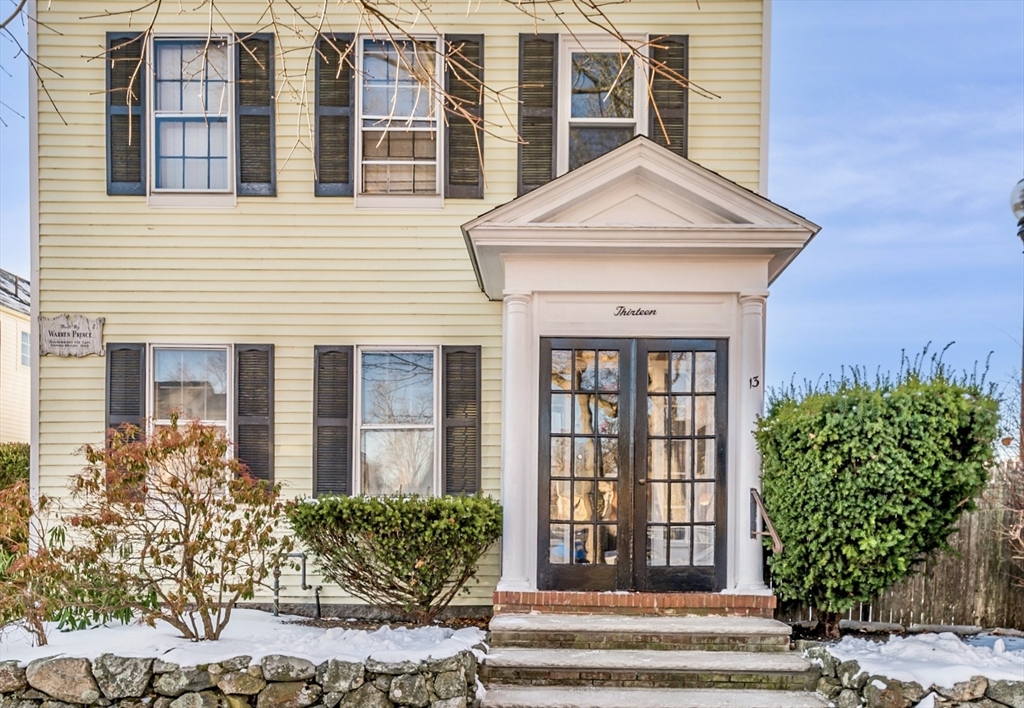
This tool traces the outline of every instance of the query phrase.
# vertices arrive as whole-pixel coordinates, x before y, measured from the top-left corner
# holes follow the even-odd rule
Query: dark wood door
[[[541,379],[539,467],[539,587],[543,589],[582,590],[710,591],[724,588],[726,499],[725,470],[727,341],[719,340],[551,339],[541,339]]]
[[[636,342],[636,409],[643,412],[635,417],[633,434],[635,443],[633,552],[635,589],[650,591],[717,591],[725,586],[727,495],[725,472],[727,417],[727,340],[657,340],[647,339]]]

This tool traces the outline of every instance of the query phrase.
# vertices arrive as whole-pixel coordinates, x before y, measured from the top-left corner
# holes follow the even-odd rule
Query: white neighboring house
[[[30,442],[30,385],[32,366],[32,331],[30,315],[31,297],[30,281],[0,268],[0,442]]]

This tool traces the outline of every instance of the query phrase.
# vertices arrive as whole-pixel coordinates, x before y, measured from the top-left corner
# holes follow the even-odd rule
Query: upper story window
[[[572,40],[565,40],[561,48],[558,105],[557,173],[561,174],[585,164],[625,143],[636,135],[646,133],[646,82],[642,80],[642,69],[632,54],[619,46],[595,40],[582,45]]]
[[[25,331],[20,331],[20,365],[27,367],[31,365],[31,344],[30,333]]]
[[[252,34],[212,37],[156,37],[144,53],[145,32],[113,32],[107,34],[107,194],[148,196],[154,206],[230,206],[237,196],[272,196],[276,193],[274,117],[274,44],[272,34]]]
[[[317,41],[315,113],[316,196],[355,197],[356,206],[391,208],[438,208],[445,198],[483,198],[483,105],[484,39],[482,35],[447,35],[440,37],[390,39],[346,34],[322,34]]]
[[[439,148],[440,108],[438,97],[441,81],[438,43],[436,38],[427,40],[389,40],[363,37],[359,44],[359,103],[358,107],[359,195],[400,195],[439,196],[441,192],[441,152]]]
[[[632,38],[632,49],[616,39],[600,37],[575,37],[552,34],[521,34],[519,40],[519,167],[517,191],[520,196],[617,148],[636,135],[647,135],[655,142],[683,157],[687,155],[688,103],[686,77],[688,73],[688,39],[684,36],[649,35],[646,39]]]
[[[232,186],[231,116],[233,104],[230,88],[232,79],[230,52],[226,40],[170,40],[156,39],[154,43],[154,76],[153,121],[155,137],[154,154],[154,190],[231,192]]]

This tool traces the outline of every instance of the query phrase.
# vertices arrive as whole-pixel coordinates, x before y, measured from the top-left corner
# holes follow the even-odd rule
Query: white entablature
[[[492,300],[502,299],[505,287],[503,260],[509,256],[546,256],[573,255],[654,258],[669,256],[755,257],[767,260],[769,285],[820,230],[819,226],[701,166],[671,152],[640,136],[602,157],[462,226],[481,287]]]

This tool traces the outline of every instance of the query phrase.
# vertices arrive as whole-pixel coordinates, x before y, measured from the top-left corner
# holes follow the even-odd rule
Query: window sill
[[[369,210],[374,209],[391,211],[396,210],[412,211],[421,210],[441,210],[444,205],[444,197],[440,194],[435,195],[359,195],[355,197],[355,208]]]
[[[236,195],[232,193],[208,193],[196,192],[192,193],[180,192],[158,192],[148,194],[148,206],[158,208],[197,208],[201,209],[210,208],[234,208],[236,204]]]

